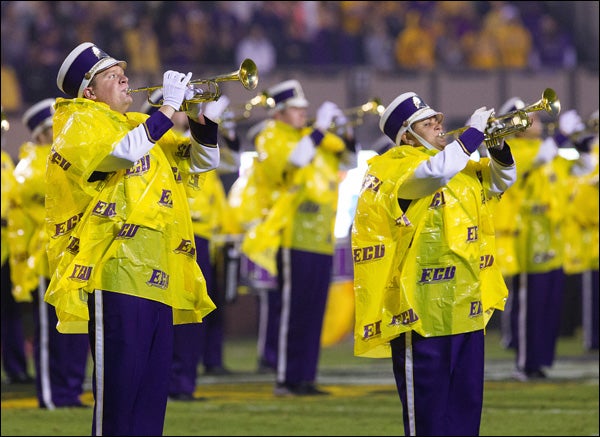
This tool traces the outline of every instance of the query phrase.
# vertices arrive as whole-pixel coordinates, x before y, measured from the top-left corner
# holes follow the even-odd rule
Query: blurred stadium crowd
[[[597,69],[597,37],[595,43],[595,59],[589,59],[587,47],[578,47],[574,17],[576,6],[570,6],[571,14],[564,14],[564,6],[589,2],[499,1],[377,1],[220,1],[210,2],[182,1],[116,2],[56,1],[2,1],[2,78],[15,83],[13,89],[3,86],[3,92],[14,92],[11,106],[3,103],[4,110],[19,112],[23,106],[56,95],[56,73],[65,53],[82,41],[92,41],[116,57],[129,61],[128,75],[142,78],[142,83],[152,83],[160,78],[164,70],[196,71],[198,66],[227,65],[227,70],[249,56],[255,61],[262,77],[278,69],[302,67],[304,71],[332,72],[354,66],[368,67],[382,74],[429,71],[438,68],[460,71],[464,69],[482,70],[515,69],[538,71],[546,69],[568,69],[588,63]]]

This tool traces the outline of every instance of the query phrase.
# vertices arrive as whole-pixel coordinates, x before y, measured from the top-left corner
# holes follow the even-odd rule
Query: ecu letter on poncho
[[[500,270],[495,261],[494,228],[486,188],[487,157],[479,162],[472,161],[446,185],[431,195],[412,201],[405,212],[398,203],[398,189],[419,164],[436,152],[421,147],[399,146],[369,160],[369,166],[364,178],[352,230],[352,246],[354,265],[355,312],[354,353],[358,356],[380,358],[391,356],[389,341],[411,329],[425,337],[449,335],[484,329],[495,309],[503,310],[508,291]]]
[[[173,307],[174,324],[199,322],[216,307],[207,294],[206,282],[196,261],[194,239],[188,198],[200,189],[202,174],[190,174],[190,142],[169,130],[146,155],[130,168],[109,173],[102,179],[89,181],[93,171],[127,133],[145,120],[147,115],[139,113],[119,114],[106,105],[85,99],[57,99],[54,121],[54,141],[47,167],[46,224],[49,238],[48,255],[52,277],[44,299],[55,307],[59,321],[56,329],[65,333],[86,333],[88,318],[87,296],[98,289],[131,295],[164,303]]]

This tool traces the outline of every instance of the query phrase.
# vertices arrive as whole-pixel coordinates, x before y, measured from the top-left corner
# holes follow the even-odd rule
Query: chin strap
[[[419,141],[421,145],[430,150],[439,150],[413,131],[411,126],[409,126],[407,130],[409,132]]]

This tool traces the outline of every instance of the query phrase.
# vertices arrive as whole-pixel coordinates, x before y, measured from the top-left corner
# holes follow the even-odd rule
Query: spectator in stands
[[[552,15],[548,14],[544,14],[540,19],[539,24],[539,30],[534,35],[534,42],[531,62],[531,66],[536,69],[574,68],[577,64],[577,52],[569,33],[560,28],[558,23]]]
[[[140,83],[155,83],[157,74],[161,71],[161,57],[159,40],[154,28],[153,16],[149,13],[141,14],[135,26],[126,30],[124,34],[124,43],[131,73],[135,74]]]
[[[394,40],[387,29],[387,25],[384,19],[376,16],[370,18],[367,24],[366,31],[363,42],[363,51],[366,64],[374,68],[376,72],[388,73],[395,70],[394,47]]]
[[[490,25],[484,25],[478,27],[472,31],[465,33],[461,39],[461,44],[463,47],[467,67],[476,70],[484,70],[489,71],[500,67],[500,54],[496,39],[493,33]]]
[[[251,58],[256,64],[258,71],[261,75],[267,75],[273,71],[277,64],[277,54],[274,44],[268,38],[264,29],[261,24],[256,23],[252,23],[249,28],[247,33],[238,43],[235,50],[235,59],[238,66],[247,58]]]
[[[406,20],[406,26],[397,36],[395,42],[395,59],[398,67],[403,70],[424,71],[428,71],[434,68],[436,64],[435,50],[437,37],[430,24],[418,11],[412,10],[407,13]]]
[[[497,24],[491,28],[496,40],[499,51],[501,66],[508,69],[524,69],[529,67],[530,57],[533,47],[532,37],[530,31],[526,28],[522,24],[518,9],[514,6],[507,7],[502,8]]]

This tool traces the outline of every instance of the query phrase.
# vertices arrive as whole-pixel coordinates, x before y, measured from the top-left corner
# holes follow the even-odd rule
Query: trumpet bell
[[[485,140],[486,147],[498,147],[501,143],[502,138],[519,132],[523,132],[531,126],[533,122],[528,113],[544,110],[554,119],[560,113],[561,107],[560,102],[555,91],[551,88],[546,88],[543,93],[541,99],[534,103],[518,110],[513,111],[498,117],[490,118],[486,131]]]
[[[247,58],[242,63],[238,72],[239,79],[244,87],[248,90],[253,90],[257,87],[258,83],[258,74],[256,64],[251,59]]]
[[[367,113],[375,114],[376,115],[381,116],[385,110],[385,106],[381,102],[380,98],[375,98],[358,107],[358,110],[354,110],[355,113],[359,112],[359,117]]]
[[[560,113],[561,107],[560,102],[555,91],[550,88],[546,88],[543,93],[541,99],[534,103],[523,108],[497,116],[491,117],[488,121],[486,128],[484,141],[487,148],[500,146],[502,138],[524,131],[532,125],[532,121],[528,114],[529,113],[543,110],[547,112],[550,116],[554,118]],[[450,136],[457,137],[469,127],[463,127],[449,132],[441,133],[440,136]]]
[[[539,103],[542,107],[551,117],[555,118],[560,113],[561,109],[561,105],[560,101],[557,96],[556,92],[550,88],[546,88],[543,93],[542,98]]]
[[[188,85],[194,90],[194,97],[184,100],[181,109],[185,111],[189,104],[213,101],[218,100],[222,93],[218,82],[229,81],[239,81],[243,85],[245,89],[252,90],[256,88],[258,84],[258,73],[256,65],[253,60],[247,58],[241,64],[238,70],[228,74],[220,75],[205,79],[201,79],[191,80]],[[151,93],[156,90],[162,88],[162,86],[153,86],[149,87],[142,87],[128,90],[129,95],[134,92],[146,91],[148,94],[147,100],[150,105],[156,107],[162,106],[163,100],[156,102],[151,101]],[[201,85],[206,85],[208,89],[203,89]]]

